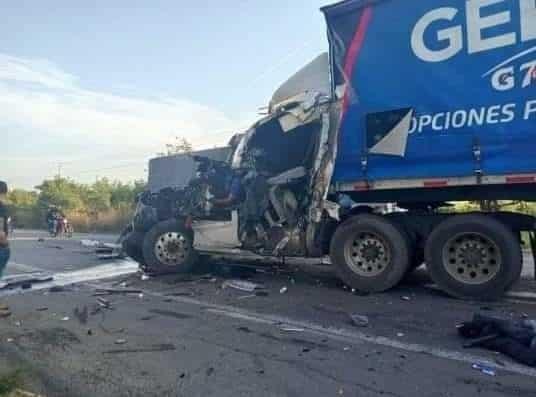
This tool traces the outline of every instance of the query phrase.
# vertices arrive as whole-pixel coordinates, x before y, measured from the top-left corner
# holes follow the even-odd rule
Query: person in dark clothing
[[[8,220],[8,216],[7,209],[3,202],[7,194],[8,188],[6,183],[0,180],[0,279],[10,257],[10,252],[8,238],[9,231]],[[8,307],[0,303],[0,318],[6,317],[11,314]]]

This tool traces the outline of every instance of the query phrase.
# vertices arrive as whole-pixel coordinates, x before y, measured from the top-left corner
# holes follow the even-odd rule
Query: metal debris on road
[[[135,289],[125,289],[105,288],[98,288],[100,289],[96,289],[94,296],[108,295],[119,294],[141,294],[143,290]]]
[[[258,289],[264,288],[264,287],[258,284],[252,282],[241,280],[227,280],[222,284],[222,288],[230,288],[242,291],[248,292],[252,292]]]
[[[83,239],[81,240],[80,241],[81,245],[85,247],[93,247],[91,248],[98,247],[102,243],[96,240]]]
[[[0,282],[0,290],[5,289],[10,289],[18,287],[25,287],[25,289],[29,289],[28,284],[31,289],[31,284],[48,282],[53,280],[52,276],[48,274],[44,274],[40,272],[32,273],[20,275],[7,276],[3,278]]]
[[[350,318],[352,321],[353,325],[354,325],[358,327],[367,327],[369,324],[369,319],[367,316],[356,314],[350,314]]]
[[[287,332],[304,332],[305,330],[306,329],[296,327],[292,327],[282,326],[284,327],[280,327],[280,331]]]
[[[250,294],[252,295],[243,295],[237,298],[238,300],[242,300],[256,297],[258,295],[254,294]]]
[[[105,308],[110,310],[112,309],[111,304],[109,301],[103,298],[99,297],[98,299],[97,297],[97,303],[100,307]]]
[[[491,376],[496,376],[496,372],[495,369],[485,364],[477,363],[476,363],[472,365],[472,368],[481,372],[484,374]]]
[[[76,307],[73,311],[73,314],[75,317],[80,323],[81,324],[86,324],[88,319],[88,308],[89,307],[85,306],[81,309],[78,308],[80,307]]]

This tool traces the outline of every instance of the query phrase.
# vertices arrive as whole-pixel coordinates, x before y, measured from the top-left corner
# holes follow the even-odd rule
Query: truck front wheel
[[[168,220],[159,223],[152,227],[145,236],[143,243],[143,254],[148,272],[154,273],[186,273],[191,272],[197,259],[197,254],[193,247],[193,233],[185,228],[178,220]]]
[[[522,255],[521,246],[513,231],[497,220],[489,216],[477,214],[454,216],[445,220],[434,229],[427,240],[425,252],[428,272],[435,283],[443,290],[449,294],[458,298],[483,299],[487,300],[500,298],[513,283],[519,279],[522,269]]]
[[[348,220],[338,227],[331,241],[330,252],[331,259],[338,275],[349,286],[363,292],[381,292],[389,289],[398,284],[407,272],[410,262],[409,244],[408,239],[399,228],[387,219],[379,216],[367,214],[360,214]]]

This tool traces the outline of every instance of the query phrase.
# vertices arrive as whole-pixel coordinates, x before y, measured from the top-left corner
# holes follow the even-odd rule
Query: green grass
[[[4,375],[0,375],[0,397],[3,397],[8,395],[21,386],[22,382],[22,374],[20,370],[17,370]]]

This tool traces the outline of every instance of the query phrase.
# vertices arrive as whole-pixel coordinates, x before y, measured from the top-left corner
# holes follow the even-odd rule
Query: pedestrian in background
[[[0,279],[10,257],[10,252],[8,238],[9,230],[7,209],[3,201],[4,201],[8,191],[7,183],[0,181]],[[0,303],[0,318],[6,317],[10,315],[11,313],[9,309],[6,305]]]

